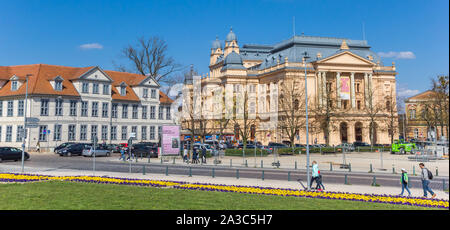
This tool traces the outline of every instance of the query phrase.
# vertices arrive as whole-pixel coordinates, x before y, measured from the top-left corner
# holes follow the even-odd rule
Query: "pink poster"
[[[341,84],[340,95],[341,99],[348,100],[350,99],[350,78],[346,77],[341,77]]]
[[[163,126],[162,129],[162,137],[161,141],[162,149],[162,155],[178,155],[180,150],[180,126]]]

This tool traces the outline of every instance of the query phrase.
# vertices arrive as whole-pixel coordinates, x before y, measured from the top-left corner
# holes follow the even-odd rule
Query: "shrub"
[[[225,156],[242,156],[243,154],[243,150],[241,149],[226,149],[225,152]],[[245,155],[246,157],[250,157],[254,156],[255,152],[255,149],[245,149]],[[256,149],[256,154],[257,156],[261,156],[261,150],[263,156],[267,156],[268,154],[267,150]]]

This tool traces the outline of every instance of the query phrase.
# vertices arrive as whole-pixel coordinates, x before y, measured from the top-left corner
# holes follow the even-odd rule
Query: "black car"
[[[251,144],[247,144],[246,147],[246,149],[255,149],[255,145]],[[239,149],[243,149],[244,148],[243,144],[239,144],[237,148]]]
[[[155,145],[151,144],[134,144],[131,149],[132,154],[136,156],[136,157],[140,156],[141,157],[146,157],[150,156],[152,158],[157,158],[158,156],[158,149]]]
[[[90,148],[91,146],[90,144],[80,143],[75,143],[77,144],[72,144],[58,150],[57,149],[57,154],[59,154],[61,156],[68,156],[77,155],[81,156],[84,149]]]
[[[54,149],[54,152],[57,153],[57,150],[64,148],[72,144],[76,144],[73,142],[66,142],[64,143],[63,143],[58,146]]]
[[[0,147],[0,162],[4,161],[5,160],[12,160],[17,161],[22,159],[22,150],[14,147]],[[30,155],[26,152],[24,152],[24,160],[28,160],[30,157]]]
[[[364,142],[355,142],[353,143],[354,147],[359,147],[370,146],[370,145]]]

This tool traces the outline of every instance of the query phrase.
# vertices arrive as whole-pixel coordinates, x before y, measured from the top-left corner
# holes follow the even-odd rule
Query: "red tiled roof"
[[[7,80],[7,82],[0,90],[0,97],[5,96],[11,96],[24,95],[26,86],[25,82],[15,91],[11,91],[11,84],[9,80],[13,75],[18,76],[20,80],[24,81],[27,74],[31,74],[28,83],[28,91],[29,95],[55,95],[76,96],[80,96],[71,81],[76,79],[95,67],[72,67],[41,64],[34,64],[32,65],[8,66],[0,66],[0,80]],[[145,76],[132,73],[113,71],[103,71],[113,80],[112,87],[112,99],[117,100],[139,101],[139,97],[135,93],[130,86],[137,85],[147,77]],[[54,79],[57,75],[63,77],[63,87],[62,91],[57,91],[51,86],[50,81]],[[124,81],[127,85],[126,89],[127,93],[124,97],[114,88],[122,83]],[[164,94],[160,92],[161,97],[160,98],[161,103],[169,103],[174,102]]]

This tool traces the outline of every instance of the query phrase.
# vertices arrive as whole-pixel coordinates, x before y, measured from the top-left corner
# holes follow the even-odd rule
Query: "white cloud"
[[[420,93],[420,91],[419,90],[403,89],[399,89],[398,93],[397,91],[398,96],[403,97],[410,97]]]
[[[409,51],[405,51],[397,52],[392,51],[388,52],[378,52],[378,55],[383,58],[387,58],[402,59],[414,59],[416,58],[413,52]]]
[[[79,46],[79,48],[84,50],[95,49],[103,49],[103,45],[102,45],[98,43],[90,43],[86,44],[83,44]]]

